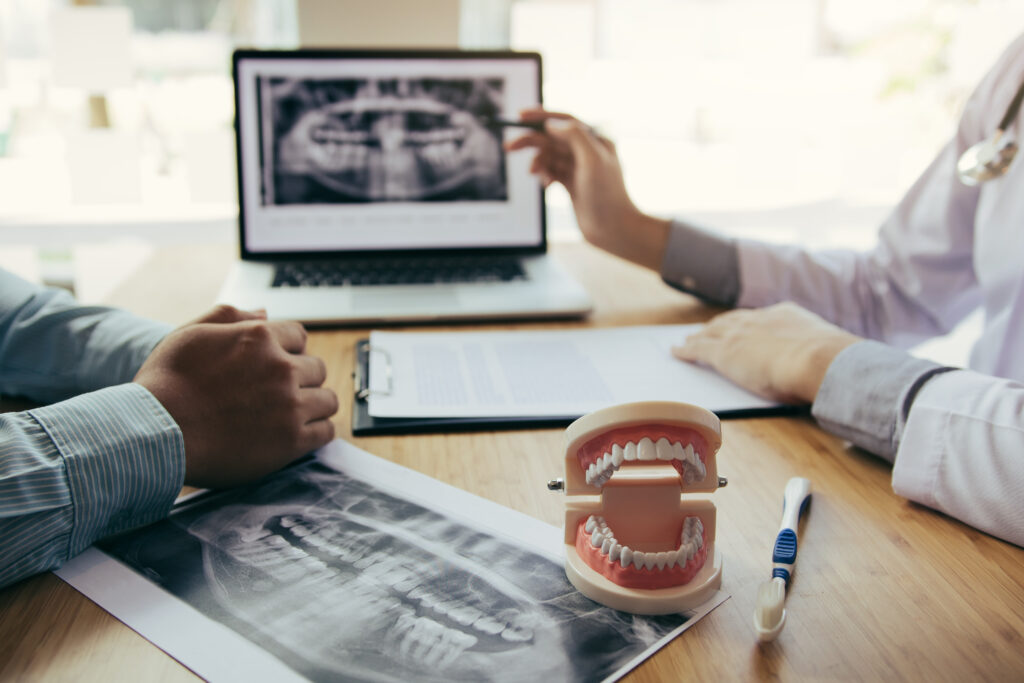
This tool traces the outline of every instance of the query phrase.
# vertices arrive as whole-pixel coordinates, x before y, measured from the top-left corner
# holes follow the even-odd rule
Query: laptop
[[[239,50],[234,53],[240,254],[220,292],[219,300],[244,309],[265,308],[271,319],[292,319],[315,325],[584,316],[593,307],[587,293],[547,252],[544,192],[529,171],[530,152],[505,153],[502,141],[523,132],[507,125],[521,109],[541,102],[541,59],[537,53],[404,50]]]

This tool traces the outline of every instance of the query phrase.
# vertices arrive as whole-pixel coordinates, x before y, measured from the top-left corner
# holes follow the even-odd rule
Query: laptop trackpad
[[[373,310],[382,311],[412,309],[428,312],[435,306],[439,309],[450,310],[458,304],[459,298],[456,292],[451,289],[444,289],[437,291],[430,291],[388,292],[376,290],[371,287],[365,287],[352,297],[353,308],[358,311]]]

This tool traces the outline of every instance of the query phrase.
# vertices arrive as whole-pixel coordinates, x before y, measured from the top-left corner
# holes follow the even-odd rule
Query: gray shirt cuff
[[[671,286],[693,295],[709,303],[732,308],[738,298],[740,285],[738,250],[735,241],[678,221],[672,221],[661,267],[661,278]]]
[[[955,369],[914,357],[901,350],[873,341],[861,341],[842,350],[830,365],[812,407],[812,415],[824,429],[892,462],[895,457],[913,399],[926,381],[937,374]]]

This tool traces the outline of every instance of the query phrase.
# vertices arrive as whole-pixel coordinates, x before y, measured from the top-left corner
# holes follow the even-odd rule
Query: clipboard
[[[429,418],[425,417],[375,417],[369,414],[369,397],[377,391],[388,392],[393,382],[390,367],[390,359],[385,350],[372,348],[368,337],[356,341],[353,374],[353,398],[351,414],[352,436],[396,435],[426,433],[553,428],[564,427],[583,415],[542,416],[454,417]],[[730,419],[807,415],[811,412],[809,406],[777,406],[768,408],[754,408],[714,411],[720,419]],[[374,353],[387,364],[385,389],[369,389],[369,362]]]
[[[353,375],[354,392],[351,419],[352,436],[389,435],[462,431],[487,431],[498,429],[554,428],[566,426],[580,416],[525,416],[485,418],[477,417],[453,418],[411,418],[375,417],[370,415],[368,399],[374,391],[369,388],[369,364],[371,356],[376,352],[387,364],[387,387],[381,391],[388,391],[393,380],[390,370],[390,360],[385,351],[373,349],[368,338],[356,341]]]

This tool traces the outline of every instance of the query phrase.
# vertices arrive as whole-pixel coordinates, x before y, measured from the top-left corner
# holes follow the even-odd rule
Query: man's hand
[[[522,121],[546,121],[545,132],[530,132],[505,144],[508,151],[533,148],[538,151],[531,165],[531,172],[539,176],[545,187],[554,182],[562,183],[570,194],[579,227],[587,240],[599,247],[619,256],[656,270],[660,268],[668,233],[668,221],[651,217],[641,212],[632,202],[625,187],[622,169],[613,143],[570,115],[538,109],[523,110],[520,115]]]
[[[813,403],[829,366],[839,352],[861,339],[829,323],[812,313],[792,303],[783,303],[757,310],[733,310],[715,317],[700,331],[688,337],[682,346],[673,348],[672,353],[680,359],[709,366],[741,386],[770,399],[791,403]]]
[[[184,436],[187,484],[202,487],[226,487],[256,480],[332,440],[335,430],[329,418],[339,409],[335,392],[321,386],[327,374],[321,359],[304,354],[307,332],[295,322],[267,322],[262,314],[247,313],[222,305],[202,317],[171,332],[152,352],[133,379],[156,397],[178,424]]]

